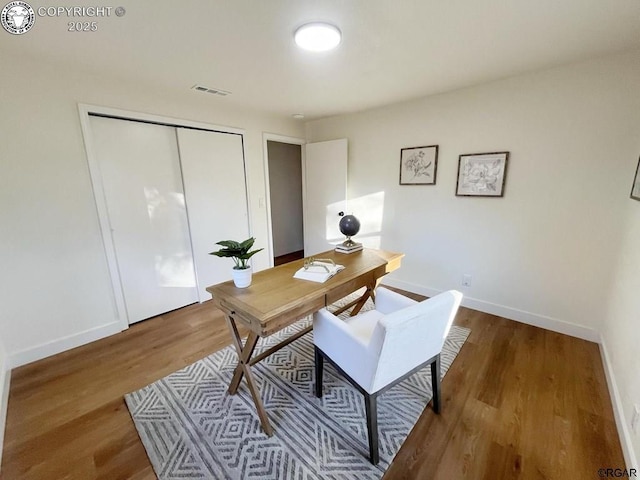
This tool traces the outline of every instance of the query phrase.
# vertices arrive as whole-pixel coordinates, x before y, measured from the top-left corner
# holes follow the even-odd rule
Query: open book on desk
[[[320,283],[323,283],[345,268],[343,265],[336,265],[330,262],[316,261],[312,261],[301,268],[294,274],[294,278],[312,281]]]

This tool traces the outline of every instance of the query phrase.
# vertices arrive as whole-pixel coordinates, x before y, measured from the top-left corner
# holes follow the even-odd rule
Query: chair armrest
[[[325,353],[330,356],[337,351],[344,349],[352,349],[357,351],[359,355],[363,355],[367,349],[367,345],[360,339],[354,335],[346,322],[334,315],[325,308],[323,308],[314,314],[313,326],[314,344],[320,348]]]
[[[324,308],[314,314],[313,331],[315,345],[357,383],[367,391],[370,387],[377,362],[377,357],[370,346],[355,336],[347,323],[332,314]]]
[[[380,287],[376,289],[375,302],[375,309],[381,313],[386,315],[407,307],[414,305],[419,302],[385,288]]]

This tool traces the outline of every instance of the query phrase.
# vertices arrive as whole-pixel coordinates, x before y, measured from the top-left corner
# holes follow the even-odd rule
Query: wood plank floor
[[[461,307],[455,323],[472,329],[470,336],[443,381],[443,408],[440,416],[427,407],[385,475],[385,480],[406,479],[596,479],[599,467],[624,467],[623,459],[597,345]],[[124,394],[142,387],[225,346],[231,341],[221,314],[210,302],[195,305],[139,323],[119,334],[14,370],[12,375],[2,468],[3,479],[151,479],[156,478],[123,400]]]
[[[278,266],[293,261],[304,258],[304,251],[300,250],[276,257],[274,259],[274,266]]]

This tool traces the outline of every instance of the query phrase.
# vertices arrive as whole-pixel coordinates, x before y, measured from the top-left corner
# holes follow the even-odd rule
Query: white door
[[[231,279],[232,260],[209,255],[209,252],[219,249],[214,243],[221,240],[231,240],[242,241],[250,237],[242,135],[235,134],[178,128],[177,132],[193,251],[198,287],[199,301],[212,299],[205,287]]]
[[[109,118],[90,116],[94,154],[97,158],[109,220],[121,287],[129,324],[196,302],[197,294],[192,254],[188,228],[175,128],[166,126]]]
[[[305,256],[310,256],[334,248],[335,244],[342,242],[344,238],[338,227],[340,219],[339,213],[345,211],[347,194],[347,138],[329,141],[306,144],[305,149],[304,171],[305,183],[304,208],[304,232]]]

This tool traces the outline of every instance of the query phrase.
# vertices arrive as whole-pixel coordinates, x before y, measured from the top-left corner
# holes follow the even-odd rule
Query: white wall
[[[640,403],[639,345],[640,279],[640,202],[628,199],[640,149],[640,50],[498,81],[488,84],[366,112],[307,123],[307,140],[311,142],[343,137],[349,138],[349,197],[362,207],[353,214],[366,216],[373,206],[381,213],[380,225],[358,236],[386,248],[407,253],[402,268],[391,276],[389,283],[427,295],[453,287],[464,291],[466,306],[596,341],[602,339],[609,360],[605,366],[614,395],[619,399],[615,407],[628,465],[637,467],[638,438],[628,439],[633,402]],[[504,198],[465,198],[454,196],[459,154],[510,150]],[[436,186],[398,186],[398,172],[400,148],[435,144],[440,146]],[[471,288],[460,287],[464,273],[473,275]]]
[[[627,437],[627,445],[632,446],[625,451],[628,466],[640,467],[640,435],[631,433],[631,422],[634,404],[640,405],[640,358],[638,354],[640,341],[640,202],[627,198],[626,203],[621,208],[625,215],[625,230],[622,235],[622,240],[618,253],[618,258],[612,284],[608,311],[602,326],[602,342],[610,369],[609,373],[615,382],[610,382],[610,387],[616,395],[621,415],[618,421],[618,430]],[[631,180],[637,164],[637,158],[629,158],[625,169],[628,179],[628,194],[631,189]]]
[[[302,191],[302,174],[301,149],[300,145],[268,141],[270,207],[273,237],[273,256],[275,257],[302,250],[304,246],[303,226]]]
[[[406,259],[393,280],[408,289],[428,293],[461,286],[462,274],[472,274],[472,287],[464,290],[468,306],[541,325],[554,324],[559,330],[593,339],[607,308],[601,297],[611,282],[623,221],[621,207],[626,201],[629,180],[626,166],[630,158],[637,156],[640,95],[640,52],[613,57],[499,81],[493,83],[361,113],[307,123],[307,140],[312,142],[341,137],[349,138],[349,198],[384,198],[380,239],[382,248],[406,252]],[[454,196],[459,154],[510,150],[504,198],[470,198]],[[436,186],[398,186],[400,148],[434,144],[440,145]],[[353,209],[356,216],[365,212]]]
[[[263,131],[302,137],[303,131],[298,122],[225,107],[225,100],[191,91],[185,84],[185,94],[175,95],[151,89],[145,85],[128,84],[115,79],[94,76],[62,67],[16,58],[3,58],[3,64],[12,66],[3,69],[0,81],[2,91],[0,125],[2,140],[0,187],[0,223],[4,231],[0,237],[0,306],[0,335],[4,340],[11,367],[118,331],[114,306],[80,126],[77,103],[85,103],[245,129],[244,141],[250,193],[250,215],[257,248],[268,246],[265,208],[259,206],[265,195],[262,138]],[[254,257],[254,267],[261,270],[270,264],[265,251]]]

